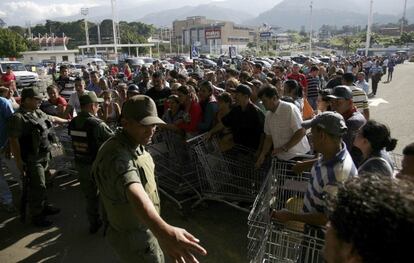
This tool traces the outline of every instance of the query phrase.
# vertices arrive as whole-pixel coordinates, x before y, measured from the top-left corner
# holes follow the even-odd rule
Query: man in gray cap
[[[46,219],[46,216],[59,213],[59,209],[47,204],[46,199],[45,170],[46,172],[51,153],[50,151],[54,138],[51,132],[53,122],[62,123],[67,123],[67,119],[62,119],[55,116],[50,116],[41,111],[39,108],[43,98],[36,87],[34,87],[24,88],[21,94],[21,106],[8,121],[8,131],[11,150],[16,162],[18,168],[22,176],[26,182],[28,195],[29,207],[32,218],[32,222],[35,226],[44,227],[50,226],[52,222]],[[25,207],[22,211],[24,219]]]
[[[121,127],[115,135],[103,144],[98,153],[93,166],[93,173],[108,217],[109,225],[107,236],[109,242],[123,262],[164,262],[163,249],[166,254],[172,258],[172,262],[198,262],[192,253],[195,253],[206,255],[206,250],[199,245],[199,240],[183,229],[171,226],[160,217],[160,201],[154,174],[154,163],[152,157],[145,149],[145,145],[149,143],[155,131],[156,125],[165,123],[158,117],[156,105],[150,97],[142,95],[136,95],[125,102],[121,114]]]
[[[326,96],[330,99],[332,110],[337,112],[341,114],[345,121],[347,128],[347,132],[343,135],[343,139],[357,167],[362,159],[362,154],[359,149],[353,146],[353,142],[359,130],[366,122],[365,118],[358,110],[355,106],[353,102],[353,95],[351,90],[349,87],[342,85],[335,87],[332,91],[331,95]]]
[[[81,111],[70,123],[68,127],[68,132],[72,139],[72,143],[75,157],[75,164],[78,175],[81,188],[86,200],[86,211],[89,223],[89,232],[92,234],[96,233],[102,225],[102,221],[99,215],[99,199],[97,187],[91,173],[92,164],[97,154],[99,147],[108,139],[113,135],[112,131],[105,123],[105,122],[96,117],[97,112],[99,108],[99,103],[104,101],[102,98],[98,98],[95,92],[91,91],[79,97],[81,107]]]
[[[301,172],[313,166],[311,170],[312,175],[306,191],[302,213],[297,213],[286,211],[275,211],[271,214],[273,218],[283,223],[289,221],[297,221],[302,222],[308,225],[319,226],[323,226],[327,223],[328,219],[325,213],[326,209],[325,199],[326,195],[334,195],[339,185],[346,181],[350,177],[357,176],[357,170],[350,155],[347,150],[346,146],[342,140],[342,136],[347,130],[345,122],[342,116],[335,112],[326,111],[318,115],[313,119],[302,123],[302,126],[307,129],[311,127],[313,146],[315,151],[321,154],[318,160],[299,162],[294,167],[295,172]]]

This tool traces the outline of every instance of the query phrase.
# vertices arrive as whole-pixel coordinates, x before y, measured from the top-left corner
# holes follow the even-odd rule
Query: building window
[[[68,56],[62,56],[62,61],[68,61]]]

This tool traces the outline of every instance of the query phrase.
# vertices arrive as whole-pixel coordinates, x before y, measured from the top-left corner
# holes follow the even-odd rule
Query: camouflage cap
[[[90,91],[80,96],[79,100],[80,104],[80,105],[84,105],[92,103],[100,103],[104,101],[102,98],[98,98],[95,92],[91,91]]]
[[[43,97],[40,93],[38,88],[36,87],[26,87],[28,88],[24,88],[21,93],[21,99],[24,100],[26,98],[32,98],[43,99]]]
[[[127,100],[124,104],[122,110],[121,116],[125,118],[129,118],[137,120],[140,124],[144,125],[165,124],[165,122],[158,117],[157,110],[155,103],[151,98],[145,95],[135,95]]]

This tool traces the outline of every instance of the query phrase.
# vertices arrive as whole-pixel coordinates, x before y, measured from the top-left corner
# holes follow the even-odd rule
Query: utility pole
[[[169,52],[171,56],[172,53],[172,29],[168,28],[169,36]]]
[[[404,6],[402,19],[401,24],[401,30],[400,35],[402,35],[404,31],[404,24],[406,17],[406,16],[407,0],[405,0]]]
[[[95,24],[97,24],[97,27],[98,41],[99,46],[101,43],[101,36],[100,27],[101,23],[99,21]]]
[[[28,36],[27,38],[33,39],[32,33],[31,30],[31,21],[29,20],[30,21],[26,21],[26,25],[28,32]]]
[[[309,41],[309,56],[313,55],[312,54],[312,39],[313,23],[312,25],[313,21],[312,17],[313,15],[313,1],[311,1],[310,6],[310,24]]]
[[[84,17],[85,29],[86,45],[88,46],[90,45],[89,40],[88,27],[88,23],[86,18],[88,14],[89,10],[88,8],[81,8],[81,16],[82,14],[85,18]],[[89,47],[87,49],[89,52]]]
[[[371,35],[371,28],[373,12],[373,0],[370,0],[370,6],[368,20],[367,30],[366,41],[365,52],[365,56],[368,56],[368,52],[370,47]]]
[[[115,60],[117,64],[118,62],[118,54],[117,49],[118,51],[117,40],[117,30],[115,16],[116,18],[115,11],[116,0],[111,0],[112,18],[113,31],[114,45],[114,50]]]

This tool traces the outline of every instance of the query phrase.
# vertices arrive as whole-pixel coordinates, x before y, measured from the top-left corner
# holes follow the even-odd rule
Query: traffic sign
[[[192,59],[196,59],[199,58],[199,51],[197,47],[193,45],[194,46],[191,46],[190,58]]]
[[[273,32],[261,32],[260,35],[261,38],[267,38],[271,37],[272,33]]]
[[[229,52],[230,58],[236,58],[237,54],[236,49],[236,47],[232,46],[229,47]]]

